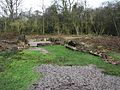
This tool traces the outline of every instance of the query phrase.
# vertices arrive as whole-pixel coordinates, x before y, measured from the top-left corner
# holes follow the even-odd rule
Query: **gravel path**
[[[100,70],[101,69],[97,69],[96,66],[92,65],[88,66],[59,66],[55,65],[57,66],[49,65],[41,65],[41,66],[37,68],[37,71],[43,74],[44,77],[37,82],[37,83],[32,85],[29,90],[120,90],[120,77],[113,76],[107,75],[102,74]]]

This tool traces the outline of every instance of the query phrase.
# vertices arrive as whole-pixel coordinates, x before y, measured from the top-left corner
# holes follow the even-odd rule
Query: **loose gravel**
[[[87,66],[65,66],[49,65],[42,65],[37,68],[37,72],[39,72],[43,74],[43,78],[42,78],[37,82],[30,87],[29,90],[120,90],[120,77],[113,76],[107,75],[103,75],[105,74],[101,73],[101,70],[97,68],[95,68],[97,67],[93,65]]]

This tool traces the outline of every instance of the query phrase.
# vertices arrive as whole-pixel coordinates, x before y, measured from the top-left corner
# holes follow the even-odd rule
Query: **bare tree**
[[[69,6],[69,12],[70,12],[74,3],[74,0],[68,0]]]
[[[45,34],[45,26],[44,23],[45,25],[45,21],[44,18],[45,20],[44,16],[45,10],[44,0],[42,0],[42,5],[43,17],[43,34]]]
[[[22,0],[1,0],[0,2],[0,6],[2,10],[4,16],[6,16],[10,18],[11,19],[17,18],[18,14],[18,11],[20,6],[22,2]]]

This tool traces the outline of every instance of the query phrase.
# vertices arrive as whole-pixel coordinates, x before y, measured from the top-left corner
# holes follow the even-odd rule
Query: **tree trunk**
[[[113,21],[115,28],[116,31],[118,36],[119,36],[119,33],[116,22],[115,21],[114,17],[113,16]]]
[[[75,29],[76,29],[76,35],[79,35],[79,27],[77,25]]]

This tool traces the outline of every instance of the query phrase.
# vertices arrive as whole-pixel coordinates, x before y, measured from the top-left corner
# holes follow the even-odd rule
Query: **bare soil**
[[[46,50],[42,48],[34,47],[32,49],[32,47],[28,49],[35,51],[39,51],[43,54],[47,54],[50,53]]]

